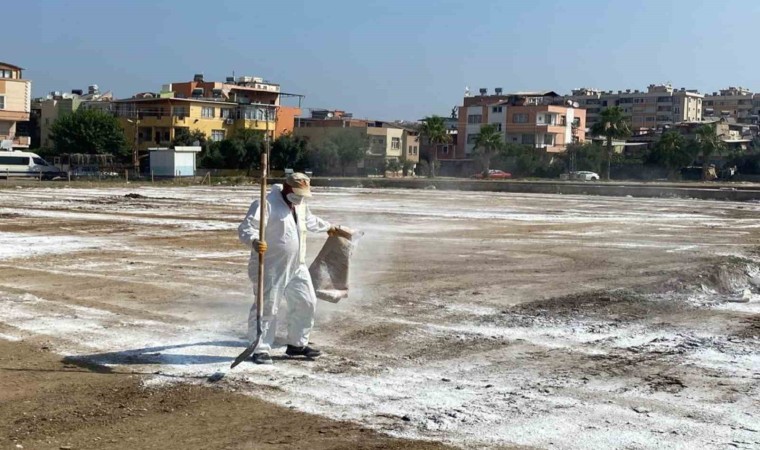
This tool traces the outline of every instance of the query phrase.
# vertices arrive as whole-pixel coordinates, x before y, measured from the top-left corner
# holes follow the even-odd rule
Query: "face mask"
[[[302,196],[292,193],[288,193],[286,196],[289,202],[294,205],[299,205],[303,202],[304,198]]]

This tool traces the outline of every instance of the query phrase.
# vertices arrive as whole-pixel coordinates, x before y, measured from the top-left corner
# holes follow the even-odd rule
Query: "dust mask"
[[[303,201],[304,199],[305,198],[301,196],[293,193],[287,193],[286,197],[291,204],[296,205],[300,205]]]

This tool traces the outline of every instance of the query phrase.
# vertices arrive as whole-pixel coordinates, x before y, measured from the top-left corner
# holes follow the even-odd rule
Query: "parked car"
[[[597,173],[589,171],[580,171],[571,173],[571,179],[579,180],[584,181],[597,181],[601,178]]]
[[[501,170],[489,170],[489,174],[488,179],[506,179],[511,178],[511,173],[505,172]],[[471,176],[471,178],[483,179],[484,177],[482,171]]]

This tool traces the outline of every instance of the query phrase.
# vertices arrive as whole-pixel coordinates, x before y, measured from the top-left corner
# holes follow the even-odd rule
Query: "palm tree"
[[[700,126],[696,133],[696,137],[699,149],[702,155],[702,180],[708,180],[709,165],[710,157],[714,154],[719,154],[726,148],[725,144],[717,133],[715,124],[707,124]]]
[[[627,119],[624,115],[623,111],[620,107],[614,106],[603,110],[600,115],[600,120],[591,127],[591,132],[595,135],[604,136],[606,140],[606,163],[604,166],[605,172],[603,175],[603,180],[610,181],[610,170],[612,155],[612,140],[629,137],[631,133]]]
[[[668,179],[677,179],[678,170],[683,167],[690,164],[693,160],[695,155],[693,154],[692,147],[680,133],[676,131],[666,131],[656,143],[655,147],[649,156],[649,162],[661,165],[668,169]]]
[[[479,158],[483,167],[483,178],[489,178],[490,163],[491,159],[503,146],[502,136],[493,123],[481,126],[480,133],[476,136],[474,150],[475,156]]]
[[[435,177],[435,172],[437,163],[437,157],[438,145],[449,142],[451,138],[447,132],[444,120],[442,117],[434,115],[423,119],[420,129],[420,136],[426,138],[431,148],[430,159],[429,164],[430,168],[429,177]]]

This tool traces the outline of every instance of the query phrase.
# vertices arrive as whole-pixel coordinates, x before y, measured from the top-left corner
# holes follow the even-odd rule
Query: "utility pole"
[[[137,110],[137,105],[135,102],[135,120],[134,124],[135,128],[135,132],[133,152],[133,164],[135,172],[135,177],[139,176],[139,123],[139,113]]]

